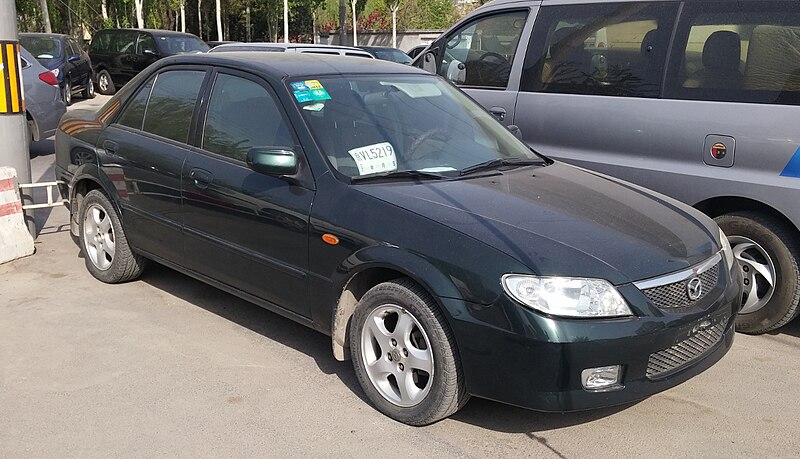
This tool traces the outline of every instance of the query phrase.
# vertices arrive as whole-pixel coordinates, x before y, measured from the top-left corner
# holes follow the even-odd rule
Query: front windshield
[[[545,162],[474,102],[451,85],[432,75],[360,75],[356,76],[338,76],[290,81],[289,88],[305,119],[332,166],[341,173],[351,178],[405,171],[415,171],[445,175],[457,175],[459,171],[483,162],[500,159]]]
[[[192,36],[162,36],[158,38],[159,47],[163,54],[172,55],[190,53],[203,53],[209,51],[209,46],[197,38]]]
[[[25,48],[41,63],[46,66],[52,60],[61,58],[62,54],[62,44],[60,40],[52,38],[38,37],[20,37],[20,44]]]
[[[378,59],[386,60],[400,63],[407,64],[411,63],[412,59],[408,55],[403,52],[399,50],[393,49],[375,49],[374,52]]]

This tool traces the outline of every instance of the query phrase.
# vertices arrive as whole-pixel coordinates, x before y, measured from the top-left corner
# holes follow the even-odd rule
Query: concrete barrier
[[[26,256],[32,255],[34,251],[34,243],[33,238],[25,224],[22,205],[16,181],[16,170],[9,167],[0,167],[0,264]]]

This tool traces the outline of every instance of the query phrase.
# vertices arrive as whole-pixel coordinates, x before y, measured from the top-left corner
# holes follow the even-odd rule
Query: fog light
[[[621,375],[621,365],[616,365],[612,366],[608,366],[586,369],[581,372],[581,377],[583,388],[589,391],[598,391],[619,389],[623,387],[620,385]]]

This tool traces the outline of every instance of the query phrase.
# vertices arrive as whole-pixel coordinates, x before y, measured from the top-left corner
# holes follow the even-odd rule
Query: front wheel
[[[97,279],[107,283],[118,283],[132,280],[140,276],[145,266],[146,260],[132,251],[128,244],[120,218],[107,196],[98,190],[93,190],[86,194],[79,212],[80,240],[86,266],[90,273]]]
[[[769,216],[753,212],[736,212],[716,217],[716,221],[728,238],[743,275],[744,289],[743,305],[736,321],[736,330],[747,334],[760,334],[779,328],[797,316],[800,311],[800,248],[797,243],[795,232],[785,224]]]
[[[68,81],[64,81],[64,84],[62,92],[63,92],[63,99],[65,103],[66,106],[70,106],[72,103],[72,87],[70,82]]]
[[[87,79],[86,85],[83,90],[82,95],[84,99],[92,99],[96,96],[95,91],[93,79],[90,75]]]
[[[362,388],[375,407],[384,414],[398,421],[415,426],[427,425],[448,417],[462,407],[468,399],[455,341],[442,312],[426,291],[408,279],[400,279],[380,284],[369,290],[360,301],[353,316],[349,335],[351,354],[356,375]]]

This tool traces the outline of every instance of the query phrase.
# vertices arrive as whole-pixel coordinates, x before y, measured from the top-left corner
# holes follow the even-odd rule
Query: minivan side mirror
[[[73,55],[68,57],[68,62],[76,62],[76,61],[80,60],[80,56],[76,55]]]
[[[436,49],[427,52],[423,55],[422,62],[422,69],[430,73],[435,74],[437,73],[437,63],[436,52],[435,54]]]
[[[144,49],[143,52],[143,54],[148,55],[157,56],[157,52],[151,49]]]
[[[265,147],[254,147],[248,150],[246,160],[248,167],[254,171],[267,175],[276,176],[293,175],[297,173],[298,167],[298,158],[296,153],[287,147],[279,147],[267,146]]]

